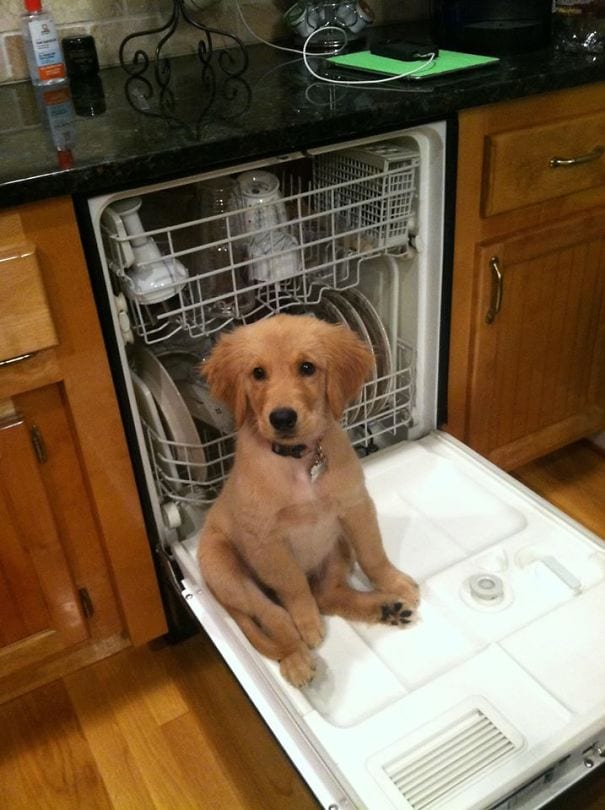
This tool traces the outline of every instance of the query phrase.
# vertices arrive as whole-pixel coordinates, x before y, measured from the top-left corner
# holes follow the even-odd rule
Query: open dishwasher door
[[[491,806],[537,808],[588,772],[587,750],[593,767],[602,763],[605,744],[605,650],[602,643],[605,608],[605,547],[595,538],[453,438],[436,431],[421,439],[385,451],[364,461],[369,491],[375,502],[388,556],[421,584],[420,619],[409,629],[364,625],[329,616],[326,637],[317,651],[318,673],[309,686],[297,691],[281,678],[277,665],[259,656],[201,582],[195,559],[196,536],[173,547],[183,573],[183,596],[324,807],[483,810]]]

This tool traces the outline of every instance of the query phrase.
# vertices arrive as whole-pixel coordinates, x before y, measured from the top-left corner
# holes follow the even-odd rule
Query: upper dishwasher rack
[[[288,309],[320,302],[324,289],[342,290],[358,285],[360,261],[384,253],[406,255],[415,210],[419,152],[390,142],[326,153],[282,167],[279,179],[279,196],[246,204],[241,195],[228,199],[228,210],[209,214],[199,202],[206,186],[204,180],[183,187],[180,200],[187,199],[176,222],[169,198],[161,198],[165,211],[155,212],[155,225],[147,230],[146,214],[154,206],[154,192],[146,195],[140,211],[143,228],[136,239],[154,241],[166,270],[175,280],[170,296],[158,300],[141,295],[133,280],[133,268],[145,271],[157,262],[157,257],[135,260],[134,238],[104,213],[101,224],[108,264],[128,302],[130,325],[135,335],[149,345],[165,341],[181,331],[195,338],[216,332],[234,320],[244,322]],[[237,176],[225,176],[225,183],[236,181]]]

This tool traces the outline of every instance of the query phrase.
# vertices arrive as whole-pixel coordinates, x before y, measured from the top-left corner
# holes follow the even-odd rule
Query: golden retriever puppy
[[[310,649],[320,645],[324,633],[320,612],[359,621],[403,625],[411,621],[419,599],[417,584],[390,563],[384,551],[373,504],[366,490],[361,465],[339,421],[347,402],[356,396],[374,364],[371,352],[350,329],[303,315],[278,315],[223,335],[202,369],[214,396],[230,405],[238,431],[234,466],[220,496],[209,511],[199,540],[198,559],[205,582],[257,650],[280,663],[281,674],[298,688],[311,680],[315,666]],[[353,588],[347,579],[356,560],[376,590],[366,592]]]

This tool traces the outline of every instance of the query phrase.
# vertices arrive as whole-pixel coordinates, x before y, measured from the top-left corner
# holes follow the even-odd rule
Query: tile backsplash
[[[167,0],[43,0],[43,7],[52,13],[60,37],[89,34],[94,37],[101,67],[117,64],[119,44],[127,34],[160,26],[168,19],[172,4]],[[28,79],[28,75],[20,30],[20,16],[23,10],[23,0],[0,0],[0,84]],[[253,39],[241,21],[236,0],[185,0],[185,4],[191,15],[198,18],[207,25],[234,33],[247,43]],[[242,12],[251,29],[263,38],[274,40],[285,36],[287,32],[282,21],[282,14],[294,0],[239,0]],[[427,0],[368,0],[378,22],[393,22],[424,17]],[[181,23],[165,52],[172,55],[194,52],[199,38],[192,27]]]

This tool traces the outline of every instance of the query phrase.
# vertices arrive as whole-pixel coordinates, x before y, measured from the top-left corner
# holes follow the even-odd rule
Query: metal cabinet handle
[[[18,363],[26,360],[34,356],[35,352],[33,353],[29,353],[1,360],[0,361],[0,366],[6,366]]]
[[[486,315],[485,320],[487,324],[492,324],[496,316],[500,311],[502,303],[503,291],[503,276],[500,266],[499,257],[495,256],[490,258],[489,264],[491,271],[493,280],[491,305]]]
[[[549,164],[551,168],[576,166],[598,160],[605,152],[605,148],[601,146],[597,146],[590,152],[586,154],[571,158],[555,157],[550,159]]]

